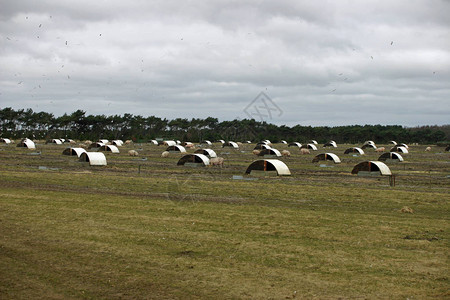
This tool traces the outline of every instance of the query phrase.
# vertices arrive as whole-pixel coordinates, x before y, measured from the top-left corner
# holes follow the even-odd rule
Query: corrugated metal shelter
[[[117,149],[119,148],[113,145],[104,145],[97,150],[102,151],[104,151],[114,153],[120,153],[119,149]]]
[[[312,150],[317,151],[317,149],[316,145],[315,145],[311,143],[305,145],[303,145],[299,148],[309,149]]]
[[[200,154],[202,154],[208,157],[209,158],[213,158],[217,157],[217,155],[214,150],[210,149],[199,149],[195,151],[195,153]]]
[[[212,144],[212,142],[208,140],[204,140],[199,143],[201,144],[205,144],[209,146],[213,145]]]
[[[245,173],[250,175],[252,171],[277,172],[275,173],[279,176],[290,176],[291,174],[290,170],[289,169],[285,163],[279,160],[275,159],[263,159],[261,160],[257,160],[251,163],[247,169]]]
[[[287,141],[283,140],[281,140],[282,145],[283,144],[287,144]]]
[[[389,144],[397,145],[397,142],[392,140],[392,141],[389,142]]]
[[[103,166],[107,165],[106,157],[105,157],[104,153],[100,152],[85,152],[81,154],[79,158],[79,161],[86,162],[90,162],[88,163],[92,166]]]
[[[152,140],[151,139],[149,143],[155,145],[159,145],[158,141],[153,139]]]
[[[1,143],[10,144],[11,142],[11,140],[7,138],[1,138],[0,141]]]
[[[396,152],[386,152],[388,153],[383,153],[378,159],[378,161],[389,162],[400,162],[404,161],[403,157],[398,153]]]
[[[326,143],[322,146],[325,147],[332,147],[336,148],[337,146],[336,142],[334,141],[330,141]]]
[[[409,146],[408,145],[404,143],[400,143],[399,146],[406,147],[404,148],[409,149]]]
[[[105,143],[97,142],[93,143],[88,146],[88,149],[96,148],[100,148],[106,145]]]
[[[341,163],[341,161],[339,157],[335,154],[331,153],[323,153],[315,156],[312,161],[314,163],[321,161],[328,161],[326,160],[332,161],[336,164]]]
[[[362,149],[371,148],[375,150],[377,148],[375,144],[371,143],[366,143],[360,148]]]
[[[171,153],[185,153],[186,151],[186,150],[183,146],[179,145],[175,145],[167,147],[166,151],[170,152]]]
[[[188,154],[184,156],[178,161],[177,165],[181,165],[200,166],[208,166],[210,163],[209,159],[206,155],[200,154]]]
[[[105,144],[108,144],[109,142],[109,140],[107,139],[99,139],[97,142]]]
[[[113,145],[117,147],[119,147],[123,146],[123,141],[121,140],[114,140],[112,141],[112,145]]]
[[[260,150],[271,149],[271,147],[269,145],[265,144],[257,144],[254,148],[254,150]]]
[[[224,144],[225,144],[225,141],[221,139],[217,141],[221,143]]]
[[[77,155],[77,157],[80,157],[82,153],[86,152],[86,150],[82,148],[74,148],[68,147],[70,148],[66,148],[62,153],[64,155]]]
[[[265,149],[261,150],[258,156],[262,156],[270,158],[282,157],[282,156],[279,150],[272,148],[268,148],[270,149]]]
[[[36,149],[35,143],[31,140],[27,138],[22,140],[21,141],[21,142],[17,144],[17,147],[25,147],[29,149]]]
[[[177,142],[172,140],[167,140],[162,143],[166,146],[173,146],[177,145]]]
[[[63,144],[63,141],[60,139],[53,139],[49,140],[45,143],[49,144],[50,144],[50,143],[59,145]]]
[[[223,144],[222,147],[231,147],[235,149],[239,149],[239,148],[238,144],[232,141],[230,141],[228,142]]]
[[[387,176],[392,175],[392,174],[388,166],[382,162],[378,161],[365,161],[356,165],[353,169],[351,173],[356,174],[360,176]]]
[[[310,143],[311,143],[315,145],[316,145],[319,143],[315,140],[310,140],[309,144]]]
[[[344,152],[344,154],[350,154],[355,153],[360,155],[364,155],[365,154],[363,150],[361,148],[357,147],[353,147],[346,149]]]
[[[402,146],[397,145],[395,146],[389,150],[391,151],[389,152],[397,152],[406,154],[409,153],[408,149]]]
[[[298,142],[292,142],[288,144],[288,147],[296,147],[301,148],[302,146],[302,144]]]

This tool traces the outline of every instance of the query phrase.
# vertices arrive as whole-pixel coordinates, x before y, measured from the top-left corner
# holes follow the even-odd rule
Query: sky
[[[329,126],[374,124],[412,126],[450,124],[450,0],[287,1],[163,0],[159,1],[133,0],[69,0],[0,0],[0,108],[31,109],[36,112],[45,111],[58,116],[81,109],[87,114],[156,116],[169,119],[214,117],[221,121],[248,118],[280,125]]]

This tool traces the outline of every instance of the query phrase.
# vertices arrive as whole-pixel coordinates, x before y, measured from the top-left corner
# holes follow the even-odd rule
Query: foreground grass
[[[388,187],[383,180],[350,177],[338,170],[334,173],[306,174],[308,170],[301,157],[292,161],[306,172],[289,178],[261,178],[257,181],[239,181],[230,179],[234,166],[245,165],[245,160],[239,160],[223,170],[181,169],[158,159],[138,174],[132,160],[123,155],[106,168],[91,168],[74,164],[67,167],[67,159],[59,157],[55,149],[53,166],[50,157],[28,157],[14,151],[2,155],[6,163],[0,174],[0,299],[63,298],[152,298],[156,299],[191,298],[249,298],[256,299],[317,298],[392,298],[396,299],[449,298],[448,258],[449,242],[449,190],[443,178],[438,185],[420,177],[406,180],[397,188]],[[39,165],[64,167],[60,170],[38,170]],[[414,208],[413,214],[399,212],[403,206]]]

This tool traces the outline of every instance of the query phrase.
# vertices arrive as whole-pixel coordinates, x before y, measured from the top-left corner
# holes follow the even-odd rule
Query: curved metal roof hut
[[[367,140],[369,141],[365,141],[364,144],[370,144],[375,145],[375,143],[371,140]]]
[[[174,146],[178,144],[174,141],[172,140],[165,140],[167,141],[163,141],[163,145],[167,146],[171,147],[169,146]]]
[[[328,161],[326,160],[332,161],[336,164],[341,163],[341,161],[337,155],[332,153],[323,153],[315,156],[312,161],[314,163],[321,161]]]
[[[272,148],[268,148],[270,149],[265,149],[261,150],[258,156],[262,156],[264,157],[271,158],[282,157],[282,156],[279,150]]]
[[[400,162],[404,161],[403,157],[398,153],[396,152],[385,152],[387,153],[383,153],[378,159],[378,161],[389,162]]]
[[[113,142],[112,140],[112,145],[117,146],[115,147],[119,147],[123,146],[123,141],[121,140],[114,140]]]
[[[314,144],[310,143],[309,144],[303,145],[299,148],[306,149],[308,149],[316,151],[318,150],[316,146]]]
[[[365,154],[363,150],[361,148],[357,147],[353,147],[346,149],[344,152],[344,154],[350,154],[355,153],[360,155],[364,155]]]
[[[199,149],[195,151],[195,153],[200,154],[202,154],[208,157],[209,158],[213,158],[217,157],[217,155],[215,151],[211,149]]]
[[[335,141],[330,141],[326,143],[322,146],[325,147],[332,147],[337,148],[337,145]]]
[[[212,142],[208,140],[204,140],[199,143],[201,144],[205,144],[209,146],[213,145],[212,144]]]
[[[158,141],[153,139],[152,140],[151,139],[149,143],[155,145],[159,145]]]
[[[407,148],[405,149],[409,149],[409,146],[408,145],[404,143],[401,143],[397,145]]]
[[[271,147],[269,145],[265,144],[257,144],[254,148],[254,150],[260,150],[271,149]]]
[[[112,145],[104,145],[97,150],[102,151],[114,153],[120,153],[119,149],[116,146]]]
[[[310,140],[309,144],[310,143],[311,143],[315,145],[316,145],[319,143],[315,140]]]
[[[371,143],[366,143],[360,148],[362,149],[371,148],[375,150],[377,148],[375,144]]]
[[[217,141],[221,143],[224,144],[225,144],[225,141],[221,139]]]
[[[99,148],[106,145],[106,144],[100,142],[96,142],[91,144],[88,146],[88,149],[97,148]]]
[[[191,142],[184,142],[183,145],[185,147],[189,146],[193,146],[194,144]]]
[[[282,145],[283,144],[287,144],[287,141],[283,140],[281,140]]]
[[[55,144],[59,145],[63,144],[63,141],[60,139],[52,139],[50,140],[49,140],[45,143],[48,144]]]
[[[356,174],[360,176],[387,176],[392,175],[392,174],[388,166],[382,162],[378,161],[365,161],[356,165],[353,169],[351,173]]]
[[[73,155],[71,156],[77,155],[75,156],[80,157],[82,153],[86,152],[86,150],[82,148],[74,148],[68,147],[70,148],[66,148],[62,153],[64,155]]]
[[[239,148],[238,144],[232,141],[230,141],[228,142],[223,144],[222,147],[231,147],[235,149],[239,149]]]
[[[29,149],[36,149],[35,143],[31,140],[26,138],[27,139],[23,139],[19,144],[18,142],[17,147],[25,147]]]
[[[302,146],[302,144],[298,142],[292,142],[288,144],[288,147],[296,147],[301,148]]]
[[[105,144],[108,144],[109,142],[109,140],[107,139],[99,139],[97,142]]]
[[[390,144],[397,145],[397,142],[393,140],[388,143]]]
[[[188,154],[179,159],[177,165],[196,166],[208,166],[210,163],[209,159],[206,155],[200,154]]]
[[[6,144],[10,144],[11,142],[11,140],[7,138],[2,138],[1,137],[0,142]]]
[[[103,166],[107,165],[107,163],[105,155],[101,152],[85,152],[81,154],[79,158],[79,161],[86,162],[90,162],[88,163],[92,166]]]
[[[402,146],[398,146],[398,145],[390,149],[390,152],[397,152],[406,154],[409,153],[408,149]]]
[[[186,150],[183,146],[177,145],[174,145],[167,147],[166,151],[168,151],[170,153],[185,153],[186,151]]]
[[[260,159],[262,160],[257,160],[251,163],[247,169],[245,173],[250,175],[253,171],[260,172],[262,171],[271,173],[272,172],[279,176],[290,176],[291,174],[290,170],[289,169],[285,163],[279,160],[275,159]]]

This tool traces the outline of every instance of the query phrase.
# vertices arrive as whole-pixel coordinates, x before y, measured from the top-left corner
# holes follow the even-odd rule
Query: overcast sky
[[[450,124],[450,1],[428,0],[320,1],[214,1],[76,0],[42,0],[38,1],[0,0],[0,107],[26,108],[54,113],[56,117],[80,109],[89,114],[122,115],[126,113],[145,116],[153,115],[167,119],[217,117],[220,121],[252,117],[276,124],[326,126],[362,124],[437,125]]]

